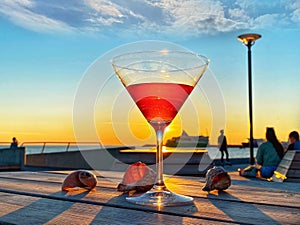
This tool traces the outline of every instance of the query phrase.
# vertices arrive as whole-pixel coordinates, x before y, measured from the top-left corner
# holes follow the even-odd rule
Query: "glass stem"
[[[157,174],[156,183],[156,188],[161,190],[165,188],[164,180],[163,179],[163,153],[162,149],[163,145],[163,139],[164,129],[158,129],[156,130],[157,144],[156,163],[156,170]]]

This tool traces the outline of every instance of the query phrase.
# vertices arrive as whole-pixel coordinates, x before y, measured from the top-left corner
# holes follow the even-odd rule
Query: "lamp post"
[[[242,42],[248,49],[248,81],[249,101],[249,112],[250,132],[250,137],[249,141],[250,153],[250,164],[253,165],[254,165],[254,148],[253,129],[253,124],[252,95],[252,74],[251,55],[251,48],[257,39],[261,38],[261,35],[257,34],[250,33],[248,34],[243,34],[238,36],[238,40]]]

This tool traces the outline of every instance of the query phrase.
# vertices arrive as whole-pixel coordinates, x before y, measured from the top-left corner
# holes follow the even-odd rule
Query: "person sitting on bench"
[[[284,149],[280,142],[278,140],[276,136],[275,132],[273,128],[267,128],[266,132],[266,136],[267,142],[265,142],[259,146],[257,153],[256,159],[257,163],[257,167],[260,171],[260,175],[263,177],[268,178],[272,176],[278,165],[283,157],[284,153]]]
[[[290,144],[288,146],[287,151],[290,150],[300,150],[299,134],[297,131],[292,131],[289,135],[289,142]]]

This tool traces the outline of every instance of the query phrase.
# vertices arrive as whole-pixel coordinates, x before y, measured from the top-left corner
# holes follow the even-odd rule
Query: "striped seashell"
[[[137,162],[129,166],[124,175],[122,182],[118,185],[117,190],[123,192],[128,192],[134,190],[138,192],[145,192],[151,189],[153,186],[155,182],[156,178],[156,173],[149,167],[145,164],[141,162]]]
[[[214,167],[207,171],[206,176],[206,183],[202,190],[204,191],[208,191],[208,192],[216,189],[217,190],[224,190],[228,189],[231,184],[231,179],[229,175],[224,169],[223,167],[218,167],[214,166]]]
[[[62,185],[62,189],[63,191],[67,191],[74,188],[78,187],[83,188],[90,190],[91,190],[96,187],[97,181],[97,179],[95,175],[89,171],[85,170],[76,170],[68,175],[65,179]]]

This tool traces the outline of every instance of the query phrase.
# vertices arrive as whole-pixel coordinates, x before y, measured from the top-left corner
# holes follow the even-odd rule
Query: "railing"
[[[25,147],[29,145],[37,146],[41,146],[41,153],[44,153],[46,147],[49,146],[66,146],[65,151],[63,152],[68,152],[70,148],[70,146],[74,145],[74,146],[87,145],[85,146],[92,145],[99,146],[101,148],[104,146],[99,142],[24,142],[19,146],[21,147]],[[1,145],[1,141],[0,143]],[[7,143],[6,141],[5,143]]]
[[[10,145],[11,142],[0,142],[0,144],[1,146],[6,145]]]
[[[1,149],[6,148],[6,149],[10,148],[11,142],[0,142],[0,147]]]

